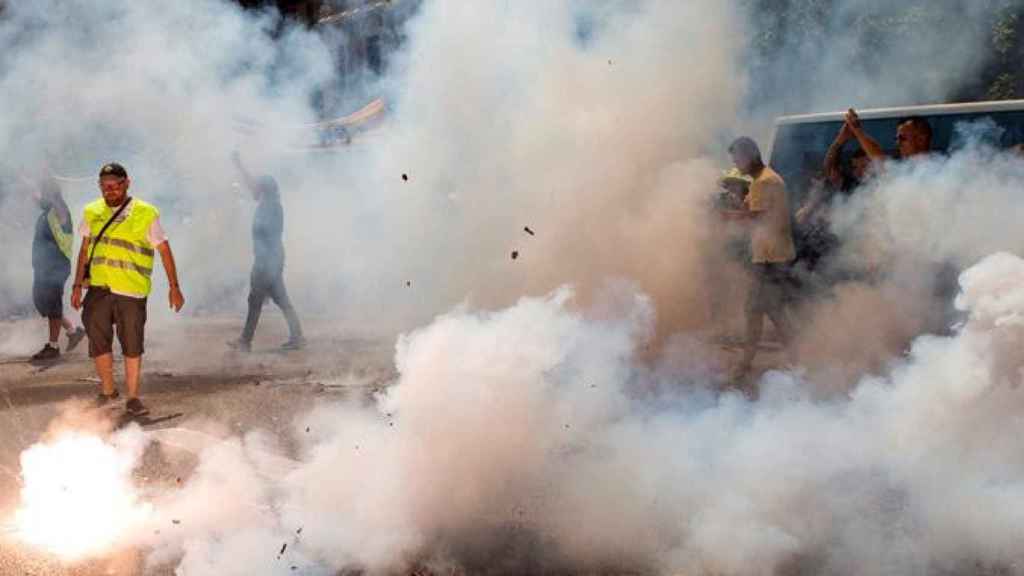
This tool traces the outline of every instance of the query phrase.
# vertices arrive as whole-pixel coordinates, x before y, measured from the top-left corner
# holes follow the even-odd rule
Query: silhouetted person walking
[[[84,328],[75,326],[64,314],[63,301],[65,284],[71,273],[71,262],[74,239],[74,232],[70,211],[62,196],[59,184],[51,175],[34,181],[32,196],[37,202],[41,211],[36,223],[32,246],[33,286],[33,301],[38,312],[48,320],[48,340],[41,350],[31,357],[35,361],[57,360],[60,356],[59,338],[62,327],[67,331],[67,352],[72,352],[86,335]]]
[[[300,322],[287,293],[283,278],[284,263],[283,228],[283,209],[276,180],[270,174],[255,178],[246,170],[237,151],[231,157],[257,204],[252,229],[254,259],[251,274],[251,284],[246,322],[241,335],[238,339],[229,343],[232,348],[247,352],[251,350],[251,345],[264,303],[269,297],[280,308],[288,323],[290,338],[280,347],[285,350],[297,350],[306,345]]]

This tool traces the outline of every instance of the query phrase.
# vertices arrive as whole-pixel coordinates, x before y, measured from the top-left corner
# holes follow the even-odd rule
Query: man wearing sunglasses
[[[72,305],[76,310],[84,306],[83,319],[89,341],[89,354],[93,359],[102,386],[97,403],[103,406],[119,397],[114,384],[112,347],[115,331],[121,346],[125,364],[126,412],[131,416],[143,416],[149,413],[139,398],[147,298],[150,292],[155,253],[159,252],[170,285],[169,306],[177,312],[184,306],[184,298],[179,287],[175,263],[167,238],[160,224],[158,210],[152,205],[127,195],[130,184],[126,170],[119,164],[111,163],[103,166],[99,175],[101,197],[85,207],[80,232],[82,238],[72,295]],[[88,293],[82,298],[82,286],[88,280]]]

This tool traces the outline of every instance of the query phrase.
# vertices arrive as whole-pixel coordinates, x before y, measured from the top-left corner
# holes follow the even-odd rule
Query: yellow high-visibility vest
[[[97,243],[95,238],[117,209],[111,209],[101,197],[85,207],[84,215],[90,228],[92,244],[90,250],[94,249],[90,270],[90,285],[94,287],[105,287],[116,293],[144,297],[150,294],[155,251],[148,239],[149,226],[158,218],[159,212],[154,206],[134,198],[121,216],[122,221],[112,223]]]

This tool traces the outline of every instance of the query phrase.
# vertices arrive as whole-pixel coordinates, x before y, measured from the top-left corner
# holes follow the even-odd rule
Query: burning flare
[[[22,480],[21,504],[15,515],[15,531],[22,540],[69,560],[97,555],[108,550],[151,516],[153,507],[140,501],[131,480],[131,474],[144,445],[140,433],[117,435],[109,442],[95,435],[69,432],[51,442],[37,443],[21,454]]]

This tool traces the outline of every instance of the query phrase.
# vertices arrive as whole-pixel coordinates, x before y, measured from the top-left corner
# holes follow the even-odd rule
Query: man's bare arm
[[[798,209],[794,215],[797,224],[803,225],[813,216],[824,203],[826,198],[823,186],[813,187],[808,199],[803,206]]]
[[[73,309],[77,310],[81,308],[81,293],[84,280],[85,267],[88,260],[88,254],[90,243],[90,238],[83,238],[77,259],[75,276],[72,290],[71,303]]]
[[[250,190],[254,190],[256,187],[256,182],[251,173],[247,169],[243,163],[239,152],[236,151],[232,153],[232,161],[239,172],[246,187]]]
[[[847,142],[854,137],[849,125],[844,123],[841,129],[827,151],[823,164],[823,168],[827,179],[835,186],[840,187],[842,178],[840,167],[840,159],[841,153]]]
[[[864,131],[859,117],[852,108],[847,112],[846,119],[846,123],[859,143],[861,147],[872,160],[885,160],[886,158],[884,151],[878,142]]]
[[[855,137],[849,126],[845,122],[827,152],[823,164],[824,174],[829,184],[835,189],[842,186],[842,174],[840,168],[840,155],[846,143]],[[798,224],[804,224],[826,201],[830,195],[824,186],[816,186],[811,189],[810,196],[805,203],[795,214],[795,218]]]
[[[184,298],[179,285],[175,261],[168,241],[166,241],[157,246],[163,266],[165,270],[170,287],[169,294],[169,306],[177,312],[184,306]]]

